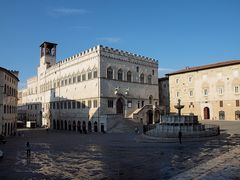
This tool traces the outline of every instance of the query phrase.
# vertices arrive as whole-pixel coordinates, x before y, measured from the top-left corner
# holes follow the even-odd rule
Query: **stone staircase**
[[[116,118],[118,119],[114,119],[114,124],[110,127],[108,128],[107,132],[110,133],[135,133],[135,128],[138,127],[139,131],[139,133],[142,133],[142,124],[135,122],[130,118]]]

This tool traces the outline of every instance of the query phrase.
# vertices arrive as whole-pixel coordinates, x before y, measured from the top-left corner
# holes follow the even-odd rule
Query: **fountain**
[[[174,138],[178,137],[178,132],[181,131],[182,133],[183,138],[185,137],[190,138],[203,137],[207,137],[217,135],[219,134],[219,126],[215,125],[201,124],[198,120],[198,116],[190,115],[181,115],[181,111],[184,107],[184,105],[181,105],[181,101],[182,100],[178,99],[178,104],[173,106],[178,110],[178,115],[165,115],[161,117],[161,122],[154,125],[154,128],[150,127],[148,131],[146,131],[146,135],[157,137]]]
[[[180,118],[181,114],[181,109],[184,108],[184,107],[185,106],[180,104],[181,100],[179,98],[178,100],[178,104],[173,106],[177,109],[178,109],[178,115]]]

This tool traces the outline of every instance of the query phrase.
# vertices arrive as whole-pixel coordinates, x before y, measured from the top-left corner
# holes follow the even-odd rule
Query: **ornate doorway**
[[[204,110],[204,119],[210,119],[210,111],[208,107],[205,107]]]
[[[116,103],[116,113],[119,114],[123,114],[124,110],[124,102],[123,98],[119,98]]]

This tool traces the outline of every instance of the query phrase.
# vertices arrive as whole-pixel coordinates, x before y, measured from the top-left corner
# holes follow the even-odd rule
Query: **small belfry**
[[[46,66],[46,68],[52,67],[51,66],[56,64],[56,48],[57,44],[48,42],[43,42],[40,46],[40,65]]]

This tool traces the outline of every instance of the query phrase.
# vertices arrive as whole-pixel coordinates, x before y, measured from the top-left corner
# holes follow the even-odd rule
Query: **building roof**
[[[57,45],[58,45],[58,44],[50,42],[45,41],[39,46],[42,47],[46,42],[46,44]]]
[[[0,67],[0,71],[1,70],[7,73],[12,76],[17,80],[19,81],[18,77],[9,70],[6,69],[2,67]]]
[[[240,64],[240,60],[228,60],[230,61],[225,61],[217,63],[200,66],[192,67],[186,67],[185,69],[179,70],[171,73],[165,74],[168,76],[179,74],[191,72],[203,70],[209,69],[222,67],[227,66],[235,65]]]

